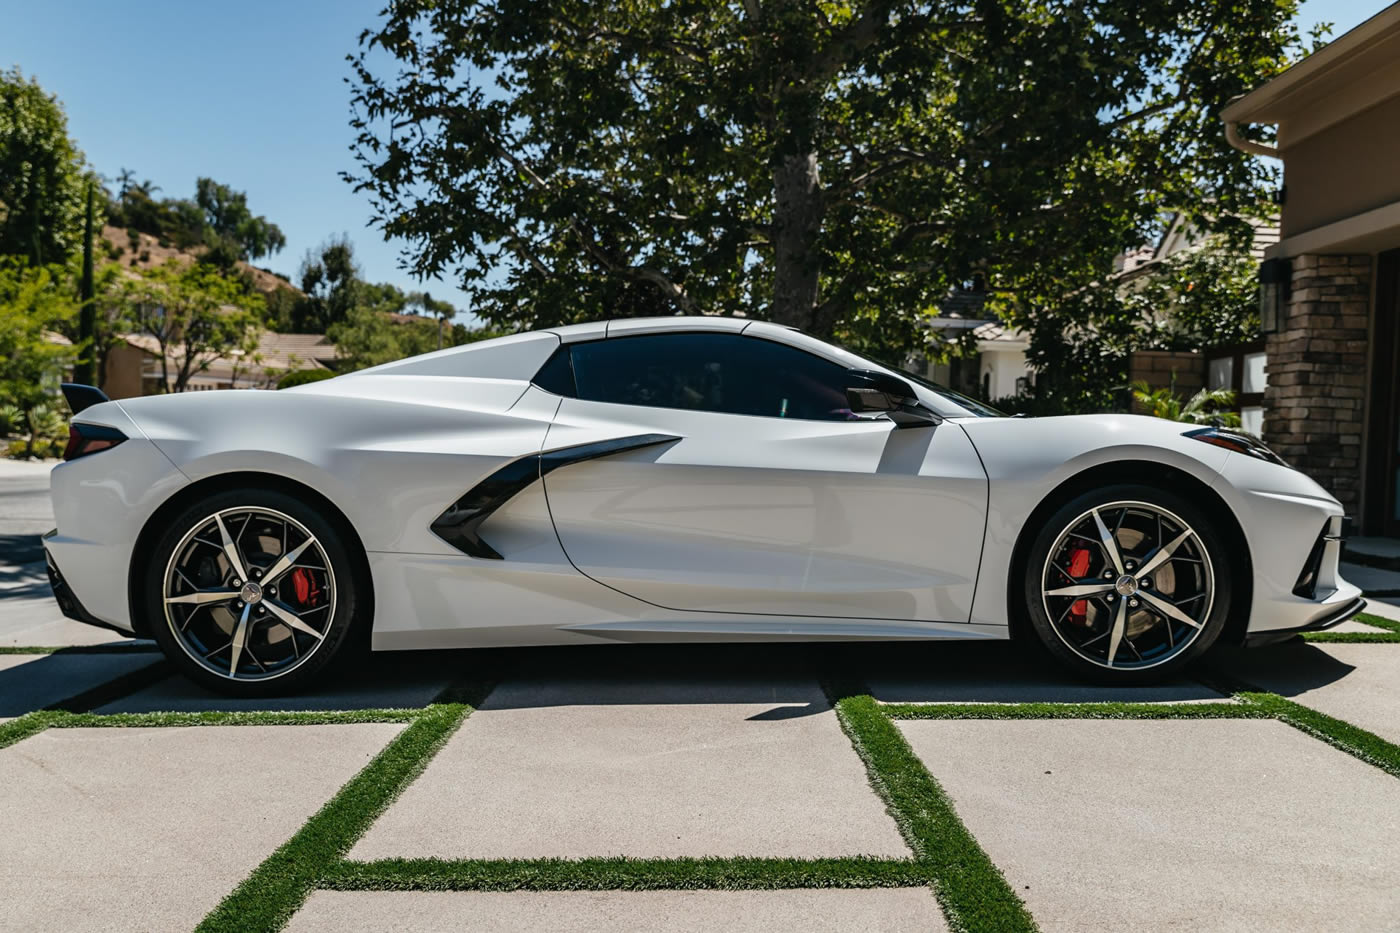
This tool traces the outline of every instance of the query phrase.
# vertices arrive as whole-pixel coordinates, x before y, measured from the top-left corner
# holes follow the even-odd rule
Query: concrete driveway
[[[572,930],[1251,930],[1400,929],[1400,634],[1359,622],[1350,641],[1297,642],[1251,652],[1220,652],[1191,679],[1140,690],[1111,690],[1064,680],[1039,656],[1008,645],[604,647],[384,655],[345,673],[310,697],[249,703],[214,697],[171,675],[149,645],[109,638],[56,651],[0,655],[0,928],[22,930]],[[12,545],[0,629],[11,646],[39,632],[55,646],[68,632]],[[46,521],[29,486],[0,477],[7,534],[24,537]]]

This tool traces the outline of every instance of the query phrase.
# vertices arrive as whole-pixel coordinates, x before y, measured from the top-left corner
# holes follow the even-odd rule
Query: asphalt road
[[[54,517],[49,495],[49,473],[55,462],[33,462],[0,460],[0,564],[23,564],[41,560],[43,556],[37,537],[54,526]]]
[[[53,599],[47,578],[40,535],[56,525],[49,495],[49,473],[55,462],[31,462],[0,459],[0,646],[29,645],[83,645],[124,640],[117,633],[65,619]]]

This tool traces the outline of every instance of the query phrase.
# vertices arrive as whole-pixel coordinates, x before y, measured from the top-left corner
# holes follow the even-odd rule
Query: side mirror
[[[922,405],[910,384],[892,374],[867,370],[848,370],[846,394],[851,410],[856,413],[872,413],[885,415],[899,427],[925,426],[940,423],[942,419]]]

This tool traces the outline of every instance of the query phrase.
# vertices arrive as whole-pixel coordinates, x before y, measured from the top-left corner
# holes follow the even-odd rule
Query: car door
[[[669,609],[818,617],[967,622],[970,611],[984,529],[987,489],[986,476],[966,434],[954,423],[898,429],[888,420],[857,419],[846,407],[846,367],[782,343],[731,333],[662,332],[565,345],[551,367],[555,391],[565,396],[545,439],[545,450],[588,449],[605,440],[608,454],[546,471],[544,482],[549,508],[566,555],[582,573],[625,593]]]

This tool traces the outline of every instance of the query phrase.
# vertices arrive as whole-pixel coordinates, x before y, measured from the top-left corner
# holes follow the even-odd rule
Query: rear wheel
[[[218,691],[237,696],[264,696],[298,692],[322,674],[341,650],[353,623],[357,604],[357,585],[347,544],[335,526],[301,500],[274,490],[247,488],[218,493],[194,505],[175,518],[156,545],[145,581],[146,607],[155,638],[169,658],[191,679]]]
[[[1230,603],[1230,564],[1219,533],[1204,511],[1183,497],[1151,487],[1124,484],[1091,491],[1064,505],[1047,521],[1034,542],[1026,569],[1025,598],[1028,615],[1040,640],[1054,656],[1076,672],[1104,682],[1137,683],[1160,679],[1185,666],[1211,646],[1226,624]]]

